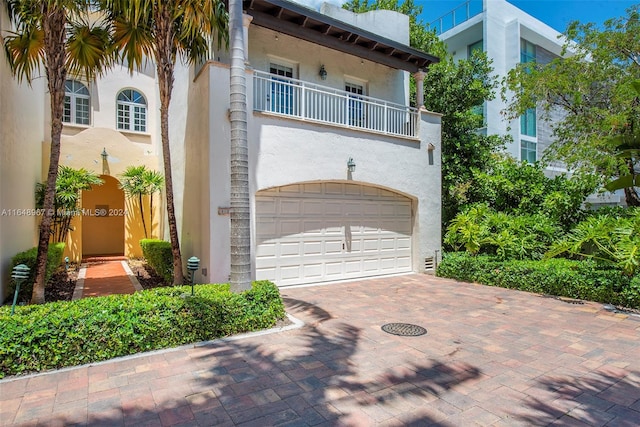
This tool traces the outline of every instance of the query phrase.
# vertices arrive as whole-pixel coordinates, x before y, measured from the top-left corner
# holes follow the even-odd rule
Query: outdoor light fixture
[[[355,161],[354,163],[353,158],[350,157],[347,163],[348,171],[351,173],[355,172],[356,166]]]
[[[200,261],[197,257],[193,256],[187,260],[187,269],[190,273],[190,279],[191,283],[192,291],[191,295],[194,296],[194,287],[195,275],[195,271],[197,271],[199,267]]]
[[[15,311],[15,307],[17,302],[21,284],[29,279],[29,274],[30,268],[24,264],[19,264],[13,268],[11,277],[16,285],[14,294],[13,303],[11,309],[11,315],[13,315]]]
[[[103,152],[101,154],[103,161],[107,161],[108,155],[107,151],[106,153],[106,148],[103,148]]]
[[[319,72],[319,74],[322,80],[326,80],[327,76],[327,72],[324,65],[321,65]]]

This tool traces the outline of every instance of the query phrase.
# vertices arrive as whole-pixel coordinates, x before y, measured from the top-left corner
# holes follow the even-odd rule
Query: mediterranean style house
[[[422,271],[432,268],[441,246],[440,115],[409,103],[409,77],[413,74],[420,100],[424,73],[437,58],[409,47],[409,18],[393,11],[379,11],[357,14],[326,4],[318,12],[286,0],[247,0],[244,5],[250,187],[252,220],[252,263],[255,279],[269,279],[282,286]],[[91,82],[70,78],[67,85],[61,164],[95,171],[106,183],[82,194],[82,207],[88,210],[106,209],[114,215],[76,217],[68,241],[68,255],[77,261],[91,255],[114,254],[140,256],[139,239],[143,237],[136,205],[119,189],[119,178],[126,167],[142,165],[161,171],[159,104],[154,67],[130,75],[120,67]],[[213,51],[211,60],[194,67],[178,65],[170,112],[170,128],[176,209],[183,257],[197,256],[202,261],[195,280],[205,283],[227,282],[230,270],[230,190],[229,53]],[[3,57],[0,66],[0,183],[0,208],[33,208],[33,186],[44,178],[48,157],[48,107],[43,78],[29,86],[15,83]],[[6,215],[0,221],[0,258],[3,285],[8,276],[9,260],[15,253],[35,246],[37,217]],[[164,237],[167,231],[164,205],[158,205],[154,236]],[[4,19],[1,30],[9,28]]]

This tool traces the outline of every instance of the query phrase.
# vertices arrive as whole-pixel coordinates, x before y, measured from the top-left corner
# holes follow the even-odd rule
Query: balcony
[[[430,23],[429,28],[434,31],[437,36],[469,20],[473,17],[483,12],[483,2],[479,0],[468,0]]]
[[[417,109],[361,95],[263,72],[255,70],[253,80],[253,110],[308,121],[402,137],[418,138],[419,113]]]

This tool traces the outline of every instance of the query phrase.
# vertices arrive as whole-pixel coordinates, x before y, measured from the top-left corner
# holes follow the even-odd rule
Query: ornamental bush
[[[544,294],[595,301],[633,308],[640,308],[640,276],[630,277],[618,269],[604,267],[591,260],[578,261],[558,258],[536,261],[524,261],[518,260],[502,261],[495,256],[481,255],[474,256],[466,252],[445,253],[442,261],[438,266],[437,275],[462,281],[471,282]]]
[[[36,274],[36,268],[37,246],[19,253],[12,258],[11,265],[11,272],[16,265],[24,264],[30,268],[29,278],[21,284],[18,299],[19,302],[26,302],[30,301]],[[50,244],[47,255],[47,263],[45,275],[45,287],[55,272],[62,262],[65,245],[65,243],[61,242],[60,243]],[[12,278],[9,282],[7,299],[12,299],[14,295],[16,284]]]
[[[0,377],[36,372],[95,362],[137,353],[204,341],[239,333],[271,327],[286,314],[276,285],[267,281],[253,282],[252,289],[241,293],[231,293],[228,285],[197,285],[195,297],[183,295],[192,292],[189,286],[166,287],[137,292],[131,295],[115,295],[62,302],[17,307],[14,315],[10,315],[10,308],[6,306],[0,308]]]
[[[173,281],[173,257],[170,242],[157,239],[142,239],[140,243],[144,257],[148,264],[159,276],[163,278],[166,284],[171,284]]]

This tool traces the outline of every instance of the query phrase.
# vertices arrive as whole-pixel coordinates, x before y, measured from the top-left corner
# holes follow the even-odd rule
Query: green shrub
[[[438,267],[437,275],[459,280],[532,292],[601,302],[635,308],[640,307],[640,278],[626,275],[618,269],[604,267],[591,260],[577,261],[560,258],[537,261],[522,261],[518,260],[502,261],[496,257],[484,255],[473,256],[465,252],[446,253]]]
[[[169,284],[173,283],[173,257],[170,242],[156,239],[142,239],[140,243],[144,257],[151,268]]]
[[[0,378],[7,376],[96,362],[116,357],[203,341],[238,333],[271,327],[285,315],[284,307],[277,288],[272,282],[253,282],[252,289],[238,294],[230,292],[229,285],[197,285],[195,297],[183,297],[192,289],[187,286],[167,287],[138,292],[132,295],[113,295],[105,297],[87,298],[70,302],[61,302],[17,307],[15,314],[11,316],[9,307],[0,307],[0,322],[3,326],[0,330]]]
[[[17,254],[12,258],[11,265],[11,272],[16,265],[24,264],[30,267],[29,278],[21,284],[18,301],[27,302],[31,299],[33,284],[35,280],[36,270],[37,246],[26,251]],[[48,249],[46,270],[45,275],[45,286],[62,262],[65,244],[61,242],[60,243],[50,244]],[[14,295],[16,284],[12,278],[9,282],[7,298],[12,299]]]

